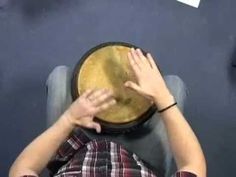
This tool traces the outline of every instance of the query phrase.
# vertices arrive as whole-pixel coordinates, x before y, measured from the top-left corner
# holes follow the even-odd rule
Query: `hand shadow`
[[[230,59],[229,57],[229,62],[227,66],[228,66],[228,76],[230,83],[233,83],[231,84],[236,85],[236,41],[234,47],[234,48],[232,52]]]
[[[63,10],[69,6],[71,6],[70,7],[75,5],[75,3],[80,3],[80,1],[62,0],[19,0],[11,0],[11,3],[14,6],[21,9],[20,10],[23,12],[23,15],[26,19],[30,21],[34,21],[39,18],[45,13],[56,11],[59,9],[63,9]]]

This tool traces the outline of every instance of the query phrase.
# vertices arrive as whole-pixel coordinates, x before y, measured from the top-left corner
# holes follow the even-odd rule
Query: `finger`
[[[148,65],[149,64],[146,57],[144,56],[141,50],[142,49],[136,49],[136,52],[142,62]]]
[[[87,128],[95,129],[97,133],[100,133],[101,131],[101,125],[99,123],[95,122],[89,122],[87,126]]]
[[[140,69],[137,64],[132,57],[131,53],[129,51],[128,56],[129,62],[131,66],[131,67],[136,75],[140,72]]]
[[[108,100],[113,96],[113,92],[111,91],[107,91],[105,92],[94,99],[93,104],[95,106],[99,106]]]
[[[95,90],[93,89],[89,89],[87,90],[80,96],[86,98],[91,94],[93,94],[91,93]]]
[[[127,81],[125,84],[126,87],[131,89],[135,91],[142,96],[143,96],[148,99],[151,99],[151,97],[144,92],[142,90],[137,84],[131,81]]]
[[[97,107],[98,112],[99,112],[103,111],[116,104],[116,100],[114,99],[112,99],[108,101],[103,103],[101,106]]]
[[[137,92],[142,94],[142,90],[141,89],[137,84],[131,81],[126,81],[128,82],[125,82],[124,86],[125,84],[125,86],[134,90],[137,91]]]
[[[103,94],[108,90],[105,89],[100,89],[96,90],[91,94],[87,97],[92,103],[97,97],[98,97]]]
[[[139,68],[140,69],[141,69],[142,63],[142,62],[136,52],[134,48],[131,48],[131,52],[130,50],[131,54],[131,56],[134,62],[136,63]]]
[[[158,68],[151,54],[149,53],[148,52],[147,56],[149,63],[153,69],[159,70],[158,69]]]

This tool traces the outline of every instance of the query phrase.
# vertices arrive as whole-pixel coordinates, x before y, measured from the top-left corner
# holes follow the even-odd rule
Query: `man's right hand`
[[[145,57],[140,49],[136,49],[136,50],[132,48],[128,54],[128,57],[131,67],[133,70],[137,80],[137,84],[131,81],[126,81],[125,86],[130,88],[136,91],[140,94],[149,99],[155,102],[158,108],[158,109],[162,109],[168,106],[174,102],[173,96],[170,93],[160,72],[157,66],[154,61],[153,57],[148,53]]]

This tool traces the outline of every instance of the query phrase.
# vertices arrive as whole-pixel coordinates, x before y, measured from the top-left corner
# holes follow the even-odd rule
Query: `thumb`
[[[126,81],[128,82],[125,82],[124,86],[125,84],[125,86],[134,90],[141,94],[143,93],[140,87],[135,83],[131,81]]]
[[[95,129],[97,133],[101,133],[101,125],[99,123],[95,122],[91,122],[89,126],[89,128]]]

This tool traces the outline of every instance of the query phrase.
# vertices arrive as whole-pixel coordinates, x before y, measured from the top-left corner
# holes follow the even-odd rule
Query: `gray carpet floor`
[[[90,48],[100,43],[110,41],[123,41],[132,43],[152,53],[165,74],[177,74],[185,81],[189,91],[185,114],[200,140],[208,162],[208,176],[217,177],[228,177],[234,174],[236,157],[235,153],[236,145],[235,137],[236,133],[236,79],[235,68],[231,68],[231,62],[235,59],[236,41],[236,30],[235,15],[236,1],[232,0],[202,0],[200,7],[196,9],[182,4],[174,0],[98,0],[42,0],[38,1],[26,0],[5,0],[0,9],[0,138],[0,159],[0,176],[7,176],[9,167],[18,154],[32,139],[45,129],[46,117],[45,119],[46,102],[45,82],[50,71],[57,65],[66,65],[73,67],[82,55]]]

